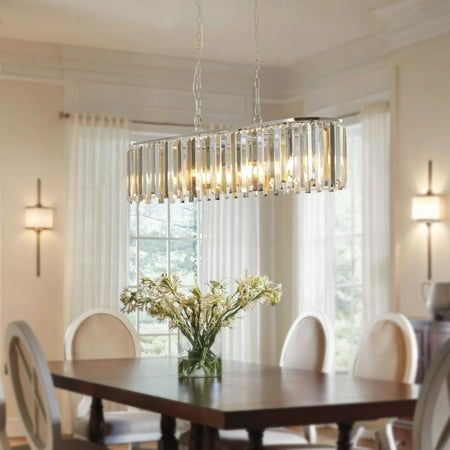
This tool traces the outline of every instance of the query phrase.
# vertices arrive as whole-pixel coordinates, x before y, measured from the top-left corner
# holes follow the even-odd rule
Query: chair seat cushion
[[[136,411],[122,411],[106,412],[104,415],[106,427],[104,441],[106,445],[134,442],[144,442],[158,440],[160,437],[160,415],[158,414],[145,411]],[[74,436],[85,439],[88,435],[89,416],[83,416],[76,419],[74,429]]]

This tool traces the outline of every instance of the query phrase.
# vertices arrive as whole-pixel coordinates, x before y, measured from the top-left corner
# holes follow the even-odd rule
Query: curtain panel
[[[391,289],[392,283],[391,244],[390,206],[391,184],[390,119],[389,106],[385,101],[365,106],[362,112],[363,164],[363,231],[364,235],[363,244],[363,311],[365,324],[369,324],[379,315],[392,309]]]
[[[75,114],[66,122],[65,139],[67,170],[67,190],[65,276],[65,315],[66,325],[85,310],[96,307],[118,309],[120,292],[126,286],[128,269],[127,247],[128,227],[128,205],[126,199],[126,153],[130,140],[129,122],[125,119],[103,116],[79,115]]]

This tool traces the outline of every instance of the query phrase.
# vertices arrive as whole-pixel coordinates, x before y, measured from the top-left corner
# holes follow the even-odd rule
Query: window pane
[[[350,366],[353,355],[353,346],[355,339],[355,334],[356,328],[354,323],[353,310],[353,301],[352,288],[342,288],[336,290],[336,320],[335,325],[336,347],[336,368],[349,368]]]
[[[130,236],[135,237],[137,236],[137,205],[136,203],[129,205],[129,230]]]
[[[139,323],[138,334],[163,334],[168,333],[168,325],[166,321],[160,321],[154,318],[143,312],[139,312]]]
[[[170,207],[170,231],[171,237],[180,238],[195,238],[197,235],[197,203],[192,202],[188,203],[172,203]]]
[[[353,238],[353,255],[354,259],[353,264],[353,268],[354,284],[362,284],[362,238],[359,236]]]
[[[342,285],[348,285],[353,282],[352,257],[352,238],[335,238],[335,283],[337,286]]]
[[[173,356],[177,357],[178,355],[178,334],[174,335],[171,335],[170,338],[170,355]]]
[[[145,204],[147,203],[139,203],[139,233],[140,237],[167,237],[168,231],[168,204],[166,203],[161,204],[157,203]]]
[[[128,284],[132,286],[136,286],[137,284],[137,240],[135,239],[131,239],[130,242],[129,249],[129,253],[128,276]]]
[[[131,322],[135,329],[136,328],[137,330],[137,313],[135,312],[127,314],[126,315],[127,319]]]
[[[335,212],[336,210],[335,219],[336,223],[335,227],[335,233],[337,236],[342,235],[346,235],[351,234],[352,230],[352,213],[351,196],[349,190],[344,190],[340,191],[337,191],[334,193],[335,197]]]
[[[140,276],[157,277],[164,273],[168,273],[168,265],[167,242],[166,240],[141,239],[139,243],[139,254]]]
[[[179,276],[183,285],[192,285],[196,283],[197,279],[197,241],[175,241],[171,241],[171,251],[170,255],[171,259],[171,273]]]
[[[141,345],[141,349],[143,356],[168,356],[169,352],[169,336],[142,336],[141,334],[140,339]]]

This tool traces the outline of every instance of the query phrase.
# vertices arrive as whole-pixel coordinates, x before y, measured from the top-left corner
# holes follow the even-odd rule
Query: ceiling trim
[[[375,16],[383,22],[384,31],[387,41],[389,49],[396,49],[410,45],[431,38],[444,34],[450,31],[450,0],[396,0],[394,3],[375,8],[372,11]]]
[[[168,57],[157,55],[150,55],[105,49],[41,43],[4,39],[0,39],[0,75],[35,80],[54,81],[83,81],[155,87],[190,91],[192,87],[193,70],[195,63],[194,59]],[[254,69],[252,65],[231,64],[205,60],[203,64],[203,83],[205,92],[237,94],[247,94],[252,92],[253,85]],[[290,69],[262,67],[263,85],[263,97],[278,98],[279,88],[288,75]]]
[[[383,22],[383,31],[298,61],[288,68],[262,67],[262,100],[267,104],[284,105],[305,99],[305,92],[351,77],[364,78],[370,71],[389,66],[388,56],[393,50],[450,32],[450,0],[394,0],[394,2],[372,10],[373,14]],[[108,83],[116,85],[148,86],[156,88],[191,91],[194,59],[179,58],[76,46],[39,43],[6,39],[0,39],[0,76],[51,82],[79,82]],[[253,91],[254,66],[250,65],[204,61],[203,82],[205,92],[245,96],[250,102]]]

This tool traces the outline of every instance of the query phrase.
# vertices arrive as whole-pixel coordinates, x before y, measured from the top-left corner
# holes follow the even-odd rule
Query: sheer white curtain
[[[363,159],[363,287],[364,320],[366,324],[371,322],[376,316],[391,309],[391,245],[390,222],[390,118],[388,103],[380,102],[364,107],[362,113]]]
[[[286,334],[290,326],[298,315],[307,312],[321,312],[333,321],[334,315],[334,226],[334,199],[332,193],[321,192],[308,194],[292,194],[272,199],[272,213],[273,219],[272,225],[273,244],[275,248],[274,263],[272,273],[276,280],[283,285],[283,295],[281,304],[276,308],[275,317],[277,340],[277,350],[280,351]]]
[[[127,268],[127,249],[128,207],[126,199],[126,153],[130,140],[129,124],[127,120],[109,117],[97,117],[86,115],[73,115],[66,124],[67,196],[66,226],[65,287],[66,323],[89,308],[100,307],[118,308],[120,291],[126,286]]]
[[[234,283],[247,271],[252,274],[261,274],[261,267],[260,198],[235,199],[231,198],[201,203],[202,225],[202,231],[200,247],[200,255],[199,278],[201,285],[211,280],[222,280],[226,282],[231,291],[234,287]],[[271,313],[269,306],[259,306],[253,310],[242,314],[241,318],[234,323],[232,328],[224,330],[222,334],[223,351],[225,359],[235,359],[249,361],[263,361],[270,358],[270,331],[265,325],[269,322],[268,317]]]
[[[276,363],[286,333],[298,314],[315,311],[322,312],[333,322],[336,315],[336,282],[335,278],[336,256],[336,222],[339,217],[337,193],[317,193],[258,198],[220,200],[203,204],[200,278],[202,282],[211,279],[235,280],[246,270],[255,273],[265,273],[274,281],[283,285],[283,295],[281,304],[274,308],[260,308],[248,314],[224,334],[225,357]],[[354,163],[357,156],[359,174],[362,159],[362,185],[358,182],[358,194],[362,193],[362,209],[357,207],[363,215],[362,232],[362,244],[363,314],[365,323],[370,322],[374,317],[390,308],[390,208],[389,204],[390,180],[389,112],[387,103],[368,105],[362,113],[363,145],[353,143],[352,151],[363,152],[349,157]],[[352,325],[352,317],[347,317],[351,327],[359,327],[356,322]],[[349,274],[351,280],[355,274]]]
[[[243,318],[223,333],[224,358],[277,363],[285,334],[299,313],[307,311],[320,311],[330,316],[334,315],[333,241],[329,234],[329,220],[333,220],[332,198],[329,194],[293,195],[276,197],[220,200],[202,204],[202,232],[199,273],[201,284],[214,278],[233,282],[247,270],[254,274],[265,273],[274,281],[283,283],[283,295],[281,304],[275,307],[260,306],[254,310],[243,314]]]

